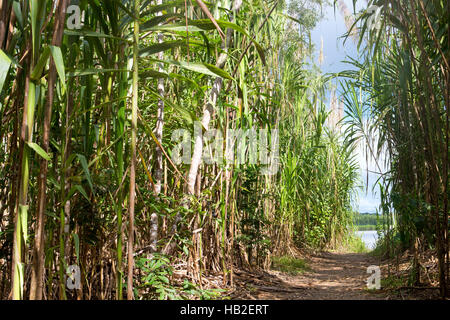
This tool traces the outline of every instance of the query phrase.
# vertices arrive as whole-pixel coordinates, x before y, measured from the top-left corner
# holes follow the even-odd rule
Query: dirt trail
[[[366,280],[370,276],[367,272],[367,266],[374,265],[378,264],[373,258],[365,254],[353,253],[336,253],[326,252],[307,258],[308,264],[310,270],[298,275],[291,275],[275,271],[266,272],[262,275],[255,278],[247,277],[243,274],[239,276],[245,282],[241,292],[241,299],[278,299],[287,300],[291,299],[296,300],[312,299],[317,300],[383,300],[387,298],[381,293],[366,292]]]

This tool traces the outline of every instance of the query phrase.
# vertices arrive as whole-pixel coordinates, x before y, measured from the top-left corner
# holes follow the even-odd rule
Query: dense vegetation
[[[356,213],[354,217],[354,224],[357,225],[376,225],[377,223],[377,216],[376,214],[366,213]]]
[[[450,48],[450,30],[449,26],[450,6],[449,1],[429,0],[405,0],[399,1],[381,0],[368,2],[377,6],[377,10],[366,11],[355,17],[350,34],[359,34],[359,45],[362,49],[360,59],[350,61],[356,69],[341,74],[349,79],[344,83],[345,93],[347,135],[355,140],[364,140],[367,144],[367,154],[376,160],[380,176],[381,212],[384,216],[383,230],[386,254],[391,257],[409,248],[413,254],[411,273],[411,284],[421,284],[419,253],[429,249],[433,249],[437,257],[441,296],[448,295],[449,271],[449,164],[449,150]],[[383,160],[387,165],[387,171],[383,172]]]
[[[327,125],[328,114],[324,104],[325,80],[304,64],[312,51],[308,33],[319,17],[321,1],[293,2],[287,8],[284,1],[218,1],[211,3],[200,1],[72,1],[83,13],[81,29],[65,26],[69,21],[76,26],[76,10],[66,10],[70,1],[2,1],[1,12],[4,28],[0,29],[0,123],[1,171],[0,208],[0,297],[17,299],[106,299],[179,298],[205,295],[200,286],[203,273],[222,272],[224,285],[233,284],[233,268],[237,266],[269,266],[273,254],[283,256],[291,245],[321,248],[332,246],[347,236],[347,225],[351,220],[351,205],[357,178],[357,167],[352,156],[353,144],[345,140],[334,126]],[[204,154],[218,156],[207,140],[221,133],[225,139],[229,129],[265,129],[267,138],[258,144],[260,153],[265,144],[270,156],[259,161],[248,161],[251,144],[226,144],[226,155],[235,149],[231,156],[209,163],[200,161]],[[175,161],[178,129],[203,131],[204,138],[196,136],[187,141],[193,154],[185,161]],[[174,292],[168,285],[175,271],[185,271],[183,287]],[[67,289],[67,272],[81,274],[78,290]]]
[[[385,216],[377,214],[367,213],[355,213],[353,219],[353,224],[356,230],[362,231],[369,230],[377,230],[377,227],[382,229],[382,226],[386,224],[385,217]]]
[[[358,142],[365,139],[374,158],[384,151],[389,155],[390,170],[382,176],[382,212],[386,216],[384,228],[388,242],[399,232],[403,249],[411,247],[417,252],[428,245],[437,249],[442,295],[448,282],[448,162],[449,48],[448,4],[441,1],[374,1],[394,12],[382,14],[383,23],[379,33],[366,29],[368,14],[359,15],[355,25],[365,46],[363,60],[354,61],[356,69],[337,76],[346,78],[345,91],[346,117],[342,121],[342,110],[334,106],[328,111],[325,102],[330,80],[308,64],[314,58],[310,32],[319,19],[323,1],[243,0],[194,1],[180,0],[0,0],[0,299],[158,299],[213,298],[219,293],[202,289],[202,278],[209,273],[221,274],[224,287],[233,285],[234,268],[264,267],[285,261],[298,271],[305,267],[287,256],[292,247],[320,249],[334,248],[349,240],[356,189],[359,184],[358,165],[354,151]]]

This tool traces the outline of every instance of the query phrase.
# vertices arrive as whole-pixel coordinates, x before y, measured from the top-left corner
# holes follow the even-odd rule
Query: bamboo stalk
[[[128,269],[127,292],[127,296],[128,300],[134,300],[133,284],[134,262],[134,218],[136,187],[136,146],[137,124],[138,102],[138,89],[139,73],[138,66],[139,44],[139,30],[140,8],[140,0],[134,0],[134,13],[135,17],[134,24],[133,51],[133,86],[132,109],[131,147],[130,183],[129,206],[129,223],[128,246]]]

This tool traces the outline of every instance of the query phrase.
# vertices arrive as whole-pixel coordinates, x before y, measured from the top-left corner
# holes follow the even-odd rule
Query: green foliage
[[[449,200],[448,178],[449,174],[449,125],[450,83],[449,46],[448,1],[432,0],[390,1],[369,1],[368,6],[375,5],[380,7],[380,28],[371,28],[372,14],[367,9],[357,15],[353,28],[359,35],[358,47],[363,49],[358,59],[349,61],[355,68],[342,73],[348,78],[344,81],[347,133],[354,141],[362,141],[366,147],[366,158],[374,160],[381,177],[379,181],[381,201],[380,209],[383,219],[379,225],[385,236],[376,251],[383,251],[389,257],[406,249],[421,250],[432,247],[437,249],[441,295],[445,296],[448,285],[448,270],[445,265],[449,249],[444,239],[448,238]],[[383,169],[383,164],[389,165]]]
[[[358,225],[360,226],[367,225],[376,225],[377,223],[377,216],[376,214],[360,213],[356,213],[353,220],[354,225]]]
[[[385,289],[395,289],[399,287],[401,287],[405,285],[404,281],[402,278],[395,275],[388,275],[390,276],[382,277],[381,280],[381,287]]]
[[[379,236],[375,247],[370,253],[371,255],[379,257],[388,257],[391,255],[400,254],[403,250],[403,246],[400,234],[396,229],[392,229],[390,232],[384,233],[379,232]]]
[[[357,166],[352,156],[353,144],[327,123],[330,115],[324,103],[327,80],[315,71],[308,71],[307,61],[313,50],[309,33],[320,17],[321,0],[287,1],[211,1],[206,4],[214,18],[194,1],[128,1],[108,0],[52,1],[36,0],[25,6],[26,1],[7,1],[1,13],[15,13],[0,49],[0,149],[0,186],[0,222],[7,230],[0,233],[0,257],[10,257],[13,248],[18,271],[36,247],[41,248],[37,262],[32,262],[33,276],[39,261],[45,261],[40,278],[50,275],[43,287],[49,299],[61,298],[122,299],[126,266],[132,259],[124,255],[124,241],[130,241],[128,253],[134,257],[132,247],[145,248],[156,238],[156,252],[170,252],[167,256],[154,253],[150,259],[137,256],[136,273],[130,272],[128,285],[133,285],[134,297],[149,299],[216,299],[221,293],[217,290],[203,290],[186,280],[181,284],[174,280],[172,264],[181,260],[189,264],[188,270],[200,277],[205,270],[220,270],[228,277],[233,264],[246,258],[251,265],[268,266],[270,253],[285,250],[292,245],[320,248],[331,247],[348,236],[352,204],[357,178]],[[215,100],[208,129],[267,129],[270,141],[278,130],[280,142],[279,169],[272,175],[262,174],[265,165],[239,164],[236,157],[225,163],[201,165],[197,173],[195,195],[186,193],[186,174],[191,168],[189,163],[173,164],[170,157],[176,143],[170,138],[177,129],[192,129],[194,121],[201,119],[207,101]],[[69,2],[80,6],[84,16],[82,30],[60,29],[61,42],[55,44],[56,27],[66,25],[59,18],[65,11],[61,4]],[[95,275],[80,292],[69,293],[64,284],[65,264],[79,262],[84,275]],[[15,274],[14,298],[33,291],[28,276],[20,283],[24,269]],[[12,283],[11,261],[0,260],[2,283]],[[1,285],[0,297],[7,297],[11,288]],[[227,44],[217,30],[219,25],[230,40]],[[223,52],[226,60],[222,65],[217,59]],[[296,268],[296,262],[281,261]],[[162,189],[156,192],[157,179]],[[43,236],[38,238],[39,224]],[[240,10],[232,9],[239,2]]]
[[[211,300],[219,298],[225,290],[219,289],[201,289],[196,285],[186,279],[183,281],[182,285],[174,285],[171,280],[173,273],[173,268],[168,257],[160,254],[153,254],[151,258],[140,257],[136,261],[136,268],[140,270],[141,276],[135,295],[136,299],[140,299],[177,300],[190,299]]]
[[[221,298],[222,298],[222,294],[226,292],[224,289],[201,289],[197,286],[185,279],[183,283],[181,296],[182,294],[184,300],[185,299],[190,299],[197,298],[201,300],[215,300]]]
[[[322,104],[317,110],[312,104],[307,108],[299,106],[304,103],[304,99],[299,99],[298,119],[284,121],[286,132],[299,132],[295,139],[290,135],[282,136],[282,143],[281,160],[283,164],[282,179],[283,186],[280,191],[281,207],[283,211],[281,222],[292,221],[295,242],[300,246],[309,246],[317,248],[321,248],[334,245],[336,239],[344,239],[349,233],[347,226],[351,224],[352,214],[352,203],[358,179],[357,166],[352,153],[353,145],[342,139],[337,132],[324,125],[328,115]],[[316,121],[308,121],[311,117]]]
[[[357,236],[349,236],[344,244],[344,249],[349,252],[360,253],[365,253],[369,252],[369,250],[361,238]]]
[[[383,225],[387,224],[386,223],[386,217],[382,215],[377,214],[365,213],[355,213],[353,220],[353,226],[355,227],[356,231],[363,231],[378,230],[383,228]]]
[[[147,289],[143,297],[155,298],[162,300],[175,300],[178,296],[175,289],[170,284],[169,278],[172,274],[172,268],[170,265],[170,261],[167,257],[157,254],[150,259],[142,257],[136,260],[136,267],[141,270],[144,275],[141,279],[142,284],[141,287]]]
[[[377,225],[355,225],[356,231],[370,231],[375,230],[377,229]]]
[[[254,191],[252,191],[258,184],[258,176],[260,167],[256,166],[257,167],[248,167],[241,172],[241,178],[242,184],[240,188],[241,192],[239,193],[238,206],[243,212],[243,216],[240,225],[241,228],[239,236],[235,239],[238,243],[242,243],[246,249],[250,260],[255,254],[257,259],[264,260],[269,252],[271,241],[269,235],[266,231],[270,225],[270,221],[264,216],[264,212],[261,207],[261,199],[268,198],[270,195],[266,195],[260,198],[254,196]]]
[[[296,258],[291,256],[282,256],[280,257],[272,257],[272,267],[274,270],[278,270],[282,272],[294,275],[300,274],[306,271],[309,271],[310,269],[307,264],[303,259]]]

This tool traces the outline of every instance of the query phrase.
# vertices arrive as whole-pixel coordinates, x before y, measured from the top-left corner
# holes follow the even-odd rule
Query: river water
[[[356,235],[360,237],[365,244],[367,248],[371,250],[375,248],[376,242],[378,238],[378,236],[377,231],[373,230],[369,231],[356,231]]]

